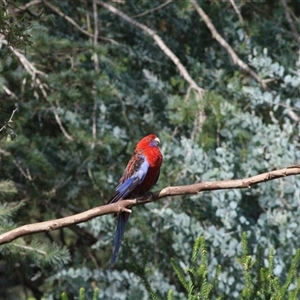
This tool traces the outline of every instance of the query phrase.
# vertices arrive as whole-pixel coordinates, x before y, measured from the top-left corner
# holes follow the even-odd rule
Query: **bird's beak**
[[[160,140],[157,136],[154,140],[159,144],[160,144]]]

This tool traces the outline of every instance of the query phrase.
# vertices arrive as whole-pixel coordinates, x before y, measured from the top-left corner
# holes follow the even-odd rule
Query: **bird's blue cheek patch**
[[[152,140],[154,141],[151,141],[149,145],[152,147],[157,147],[158,146],[158,142],[156,140]]]

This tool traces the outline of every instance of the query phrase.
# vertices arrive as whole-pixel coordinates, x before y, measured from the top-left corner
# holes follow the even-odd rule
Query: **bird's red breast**
[[[134,153],[133,159],[134,161],[136,156],[144,156],[147,161],[149,165],[149,168],[145,177],[142,183],[134,189],[133,194],[137,196],[141,195],[148,191],[157,181],[160,173],[160,168],[163,161],[163,157],[161,152],[158,146],[160,142],[159,138],[155,134],[151,134],[146,136],[140,140],[136,146]],[[130,161],[128,165],[130,166]]]

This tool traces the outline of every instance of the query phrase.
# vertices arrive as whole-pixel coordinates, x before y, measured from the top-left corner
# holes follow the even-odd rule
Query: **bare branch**
[[[230,0],[230,2],[233,7],[235,11],[238,16],[239,20],[242,25],[243,21],[244,23],[243,18],[239,10],[239,9],[236,4],[234,0]]]
[[[36,252],[45,256],[47,255],[47,252],[36,248],[34,248],[30,246],[22,245],[15,243],[12,245],[21,249],[25,249],[33,252]]]
[[[38,223],[30,224],[22,226],[0,235],[0,245],[3,244],[8,243],[20,237],[36,233],[55,230],[90,220],[90,219],[104,215],[115,213],[119,213],[131,207],[156,201],[169,196],[188,195],[199,194],[199,192],[226,189],[242,189],[249,188],[253,185],[280,178],[300,174],[300,165],[296,165],[268,172],[247,178],[234,180],[227,180],[211,182],[204,182],[183,186],[167,187],[150,195],[134,199],[125,200],[110,204],[94,208],[78,214],[62,218]]]
[[[48,101],[48,96],[46,91],[47,85],[41,81],[39,77],[37,75],[47,76],[46,75],[46,74],[36,69],[32,63],[20,52],[16,49],[9,45],[9,49],[17,56],[24,67],[31,76],[33,81],[34,82],[35,82],[41,91],[45,99]],[[62,132],[68,140],[73,141],[74,139],[73,137],[68,134],[66,130],[63,126],[62,122],[55,108],[51,102],[51,108],[57,122]]]
[[[137,15],[132,16],[132,18],[139,18],[153,12],[158,10],[171,3],[174,0],[168,0],[164,3],[163,3],[160,5],[152,9],[146,11]]]
[[[90,148],[94,149],[97,137],[97,97],[96,97],[94,89],[93,88],[94,103],[93,107],[92,120],[92,131],[93,141]],[[99,35],[99,31],[98,12],[98,7],[95,1],[93,0],[93,7],[94,27],[94,38],[93,42],[95,49],[96,47],[98,42],[97,37]],[[98,55],[96,51],[95,50],[93,54],[94,62],[94,68],[97,73],[99,70],[99,59]]]
[[[264,90],[267,90],[267,86],[265,82],[260,78],[258,74],[254,71],[245,63],[240,59],[233,49],[226,41],[217,31],[210,18],[198,4],[196,0],[192,0],[193,5],[195,9],[201,17],[211,32],[212,35],[218,42],[228,53],[233,61],[233,63],[237,65],[242,69],[249,74],[261,85]]]
[[[52,110],[52,111],[55,117],[56,121],[58,124],[62,132],[66,138],[70,141],[74,141],[74,138],[70,135],[68,133],[64,127],[60,118],[55,107],[53,105],[52,107],[51,106]]]
[[[16,109],[18,108],[14,109],[11,115],[9,120],[6,122],[5,123],[0,129],[0,132],[4,129],[11,123],[14,121],[12,120],[15,113],[18,109]]]
[[[9,46],[9,48],[18,58],[23,66],[30,75],[31,75],[33,82],[35,82],[41,91],[44,97],[47,98],[46,85],[47,84],[42,83],[42,82],[37,75],[47,76],[46,75],[44,72],[37,70],[31,62],[19,51],[13,47],[11,46]]]
[[[29,2],[22,6],[16,7],[15,12],[18,12],[26,10],[32,6],[39,4],[43,2],[42,0],[34,0],[30,2]]]
[[[47,1],[44,0],[43,3],[47,6],[57,14],[61,17],[63,18],[70,23],[82,33],[92,38],[95,36],[93,34],[89,32],[84,29],[78,24],[70,17],[68,16],[58,9],[58,8]]]
[[[145,25],[133,19],[121,11],[117,9],[113,6],[99,0],[94,0],[97,4],[105,8],[111,12],[117,15],[127,22],[136,27],[142,30],[154,39],[154,40],[163,52],[171,59],[178,69],[183,78],[190,84],[192,88],[198,92],[200,97],[202,97],[205,91],[205,90],[198,86],[198,85],[192,78],[185,67],[178,58],[157,34],[156,32]]]
[[[300,35],[299,35],[291,17],[289,9],[287,5],[286,0],[281,0],[282,5],[284,8],[286,19],[291,29],[293,37],[294,37],[295,40],[299,45],[300,41]]]
[[[13,99],[17,99],[17,95],[16,97],[15,93],[12,92],[7,86],[3,85],[2,86],[2,87],[6,94],[13,98]]]
[[[84,29],[70,17],[65,14],[56,7],[47,1],[43,0],[44,4],[47,6],[61,17],[63,18],[70,23],[82,33],[92,38],[94,38],[94,34],[93,34],[89,32]],[[103,37],[99,37],[97,35],[97,39],[99,38],[99,39],[110,42],[114,44],[118,44],[117,42],[111,39]]]
[[[94,25],[94,34],[93,43],[94,47],[96,47],[98,42],[99,29],[98,14],[98,9],[97,5],[94,0],[93,3],[93,7]],[[95,71],[99,71],[99,60],[98,56],[96,52],[94,52],[94,65]]]
[[[45,76],[46,74],[36,69],[33,64],[29,62],[27,58],[23,54],[13,47],[11,46],[9,46],[9,48],[18,58],[24,67],[30,75],[34,78],[35,78],[37,74],[39,74]]]

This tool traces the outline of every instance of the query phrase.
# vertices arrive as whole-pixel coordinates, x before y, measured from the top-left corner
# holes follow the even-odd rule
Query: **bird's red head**
[[[143,149],[151,147],[158,147],[158,146],[160,143],[160,141],[158,137],[154,134],[150,134],[141,139],[136,146],[136,149]]]

